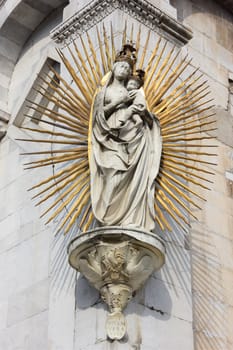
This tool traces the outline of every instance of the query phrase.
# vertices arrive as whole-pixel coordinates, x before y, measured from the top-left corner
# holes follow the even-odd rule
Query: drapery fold
[[[97,94],[94,101],[92,113],[91,149],[90,154],[91,194],[93,214],[101,225],[122,226],[142,228],[151,231],[154,227],[154,201],[155,179],[159,170],[162,144],[159,124],[155,119],[151,128],[139,115],[135,114],[124,123],[120,123],[127,107],[122,107],[116,110],[106,119],[104,111],[104,103],[107,86],[104,86]],[[143,95],[138,94],[139,102],[141,107],[147,104]]]

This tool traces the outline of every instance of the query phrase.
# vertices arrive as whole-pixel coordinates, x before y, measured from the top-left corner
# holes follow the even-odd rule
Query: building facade
[[[233,1],[152,0],[112,1],[41,0],[37,1],[23,0],[0,0],[0,212],[0,348],[6,350],[39,350],[43,349],[60,350],[115,349],[168,350],[172,349],[199,350],[233,350],[232,326],[233,322],[233,169]],[[40,116],[30,110],[28,100],[38,103],[45,103],[35,90],[39,82],[38,75],[51,74],[49,64],[67,78],[66,72],[56,51],[56,47],[64,48],[81,33],[88,32],[94,39],[94,27],[103,24],[113,26],[116,35],[123,33],[125,22],[129,27],[141,25],[143,37],[150,28],[155,41],[159,34],[166,38],[169,47],[179,46],[182,58],[186,54],[193,59],[191,65],[199,68],[208,81],[215,106],[217,126],[209,135],[216,137],[217,154],[211,162],[216,163],[211,191],[198,190],[207,200],[202,204],[203,210],[194,212],[199,221],[192,221],[188,234],[182,233],[175,225],[172,233],[165,232],[163,236],[166,243],[167,254],[165,266],[151,277],[143,288],[137,292],[125,311],[129,336],[123,341],[110,342],[106,338],[105,328],[106,308],[100,299],[99,294],[86,280],[69,266],[66,252],[71,236],[54,235],[59,222],[55,220],[47,226],[40,216],[44,209],[43,204],[35,207],[29,188],[45,175],[50,176],[53,172],[53,168],[23,171],[23,164],[33,160],[30,155],[21,157],[20,153],[41,151],[45,147],[37,143],[29,143],[17,140],[35,136],[21,126],[32,126]]]

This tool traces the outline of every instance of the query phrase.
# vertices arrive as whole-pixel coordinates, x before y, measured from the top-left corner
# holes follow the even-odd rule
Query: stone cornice
[[[51,36],[54,41],[58,43],[61,43],[74,33],[80,34],[89,29],[117,9],[119,9],[128,14],[149,28],[175,41],[180,45],[186,44],[192,37],[192,31],[188,28],[147,1],[145,0],[94,0],[70,18],[57,27],[51,32]]]

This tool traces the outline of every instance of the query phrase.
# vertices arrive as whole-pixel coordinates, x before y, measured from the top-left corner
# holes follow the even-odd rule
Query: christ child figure
[[[147,107],[145,103],[145,98],[143,89],[141,89],[143,85],[145,72],[142,70],[137,70],[135,75],[131,75],[128,80],[126,87],[129,93],[130,103],[129,107],[126,109],[124,115],[123,113],[121,117],[119,120],[122,126],[123,125],[125,124],[127,120],[131,119],[134,123],[136,123],[140,120],[146,121],[151,128],[153,121],[151,114],[147,111]]]

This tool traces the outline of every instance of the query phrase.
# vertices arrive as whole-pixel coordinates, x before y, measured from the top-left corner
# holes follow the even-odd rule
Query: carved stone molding
[[[74,33],[80,34],[89,29],[101,21],[107,16],[117,9],[119,9],[136,19],[142,24],[166,37],[170,38],[175,41],[180,45],[186,44],[192,37],[192,31],[188,28],[153,5],[145,0],[94,0],[70,18],[57,27],[50,33],[53,40],[58,43],[62,42]]]
[[[70,243],[68,248],[69,258],[69,262],[72,267],[81,272],[100,293],[103,300],[108,306],[110,312],[107,318],[106,327],[107,334],[110,339],[119,339],[123,338],[126,332],[126,322],[122,312],[128,302],[132,297],[133,292],[139,289],[153,272],[157,270],[164,264],[165,258],[165,248],[162,240],[156,235],[149,232],[119,227],[105,227],[94,229],[76,237]]]

